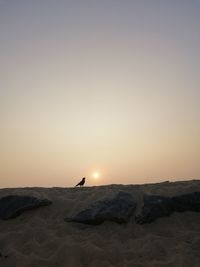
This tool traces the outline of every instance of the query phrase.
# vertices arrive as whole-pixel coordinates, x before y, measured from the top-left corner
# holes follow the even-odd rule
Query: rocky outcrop
[[[140,214],[135,218],[137,223],[140,224],[150,223],[154,221],[159,218],[168,216],[174,212],[180,212],[191,211],[200,212],[200,192],[193,192],[195,193],[191,193],[178,196],[171,197],[167,197],[152,195],[145,195],[144,198],[144,205]]]
[[[85,224],[96,225],[103,223],[105,221],[112,221],[118,223],[124,223],[128,222],[129,217],[132,215],[136,208],[136,203],[133,198],[132,195],[126,192],[120,191],[115,198],[96,202],[90,206],[86,209],[82,211],[72,218],[65,218],[65,221],[70,222],[76,222]]]
[[[14,218],[18,216],[25,211],[30,210],[41,207],[42,206],[47,206],[53,203],[50,200],[46,199],[39,199],[35,197],[29,196],[9,195],[8,196],[2,197],[0,200],[0,219],[1,219],[5,220]]]

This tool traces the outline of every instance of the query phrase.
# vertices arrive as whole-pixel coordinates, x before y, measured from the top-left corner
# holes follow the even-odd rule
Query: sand
[[[26,212],[14,219],[5,221],[0,220],[0,251],[3,256],[0,259],[0,266],[11,267],[50,267],[54,266],[59,267],[109,267],[113,266],[120,267],[200,267],[200,213],[191,212],[175,213],[169,217],[161,218],[151,224],[139,225],[135,223],[134,216],[130,218],[130,223],[121,225],[111,222],[106,222],[101,225],[95,226],[83,226],[79,224],[67,223],[63,220],[64,217],[73,215],[85,208],[89,204],[101,199],[114,197],[116,193],[122,190],[131,193],[139,203],[136,213],[141,209],[143,193],[156,194],[167,196],[171,196],[179,194],[200,191],[200,181],[177,182],[171,183],[167,182],[155,184],[139,185],[114,185],[94,187],[74,188],[27,188],[5,189],[0,189],[0,197],[10,194],[30,195],[47,198],[53,201],[53,205]]]

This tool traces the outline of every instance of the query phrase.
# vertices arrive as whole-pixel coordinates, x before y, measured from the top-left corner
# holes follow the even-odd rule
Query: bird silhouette
[[[82,179],[76,186],[80,186],[80,187],[84,185],[85,181],[86,178],[84,176]]]

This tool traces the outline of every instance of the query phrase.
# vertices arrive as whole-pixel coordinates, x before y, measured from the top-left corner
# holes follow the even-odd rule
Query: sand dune
[[[157,184],[137,185],[115,185],[96,187],[74,188],[27,188],[5,189],[0,189],[0,197],[12,194],[36,196],[42,198],[47,198],[54,203],[50,206],[44,207],[34,210],[25,212],[15,219],[4,221],[0,219],[0,266],[7,267],[54,267],[88,267],[144,267],[148,266],[153,267],[200,267],[200,213],[195,212],[173,213],[170,217],[161,218],[149,224],[140,225],[136,223],[133,215],[127,224],[119,224],[112,222],[105,222],[101,225],[93,226],[70,223],[65,222],[63,218],[67,216],[72,216],[86,207],[93,202],[107,198],[112,198],[120,191],[124,191],[130,193],[138,203],[136,214],[140,211],[143,204],[143,197],[144,193],[166,196],[189,193],[196,191],[200,191],[200,181],[188,181],[171,183],[167,182]]]

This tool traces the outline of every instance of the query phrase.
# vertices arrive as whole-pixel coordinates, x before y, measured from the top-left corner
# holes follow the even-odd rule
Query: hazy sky
[[[72,186],[83,176],[88,177],[86,185],[94,185],[116,183],[142,183],[169,180],[200,179],[200,0],[89,0],[0,0],[0,187],[31,186]],[[93,172],[99,172],[99,179],[93,179]]]

